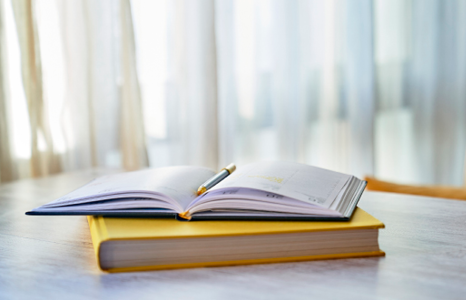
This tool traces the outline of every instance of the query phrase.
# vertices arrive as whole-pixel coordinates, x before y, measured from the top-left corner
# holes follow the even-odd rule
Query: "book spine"
[[[108,236],[105,224],[102,216],[87,216],[87,218],[91,234],[91,237],[96,257],[99,267],[103,270],[101,266],[100,259],[100,246],[102,242],[108,239]]]

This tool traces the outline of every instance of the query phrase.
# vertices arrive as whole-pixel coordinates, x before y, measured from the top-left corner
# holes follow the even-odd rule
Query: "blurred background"
[[[94,167],[134,169],[184,164],[201,165],[218,170],[232,161],[239,165],[263,159],[275,159],[301,162],[360,176],[369,175],[402,183],[464,185],[466,143],[466,1],[458,0],[198,0],[122,0],[116,1],[0,0],[0,182]]]

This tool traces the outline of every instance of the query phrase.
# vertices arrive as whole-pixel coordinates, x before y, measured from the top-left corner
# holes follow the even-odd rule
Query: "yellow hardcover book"
[[[378,229],[384,228],[384,224],[358,207],[349,222],[266,221],[212,221],[182,222],[172,219],[122,218],[111,218],[99,216],[88,216],[89,224],[97,260],[101,269],[105,271],[116,272],[217,266],[311,260],[370,256],[383,256],[384,252],[379,249],[378,240]]]

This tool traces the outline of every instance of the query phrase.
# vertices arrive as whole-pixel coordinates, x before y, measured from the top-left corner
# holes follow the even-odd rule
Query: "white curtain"
[[[92,1],[24,0],[14,1],[2,0],[1,5],[1,76],[2,92],[0,100],[1,105],[0,140],[0,179],[6,181],[31,176],[35,177],[64,171],[104,166],[132,170],[147,166],[147,156],[140,95],[136,68],[131,9],[129,1]]]
[[[377,82],[377,92],[375,100],[378,106],[375,126],[376,172],[379,176],[422,183],[450,184],[461,185],[463,181],[466,133],[466,1],[444,1],[430,0],[398,1],[377,1],[374,11],[375,29],[375,55]]]
[[[263,159],[276,159],[298,161],[357,175],[375,175],[385,179],[413,183],[462,185],[466,144],[466,2],[459,0],[295,0],[182,0],[60,1],[56,0],[16,1],[3,0],[1,10],[0,56],[2,61],[0,115],[0,174],[2,181],[54,172],[99,166],[135,169],[149,165],[153,167],[177,164],[196,164],[218,169],[230,162],[242,164]],[[31,54],[35,54],[36,64],[30,65]],[[31,91],[31,82],[42,88]]]
[[[373,174],[373,159],[372,126],[374,115],[374,89],[372,35],[372,1],[219,1],[217,8],[217,33],[219,45],[219,69],[220,105],[224,114],[222,118],[228,120],[221,135],[221,143],[226,154],[222,162],[233,160],[246,162],[263,158],[299,161],[337,170],[359,174]]]

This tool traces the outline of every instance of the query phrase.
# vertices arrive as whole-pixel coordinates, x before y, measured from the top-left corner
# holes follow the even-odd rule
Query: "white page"
[[[262,210],[263,213],[270,212],[322,215],[333,216],[341,216],[340,212],[330,211],[326,208],[277,194],[255,189],[235,188],[225,188],[211,192],[197,201],[193,201],[188,208],[191,214],[196,214],[203,211],[207,211],[211,210],[228,212],[227,211],[237,212],[241,210]]]
[[[329,210],[323,207],[305,202],[281,195],[276,194],[261,190],[254,189],[238,188],[225,188],[220,190],[215,190],[208,193],[203,197],[199,197],[188,206],[188,210],[191,210],[191,208],[196,207],[202,203],[215,201],[225,199],[233,200],[232,199],[252,200],[262,202],[262,201],[297,207],[302,207],[307,208],[311,207],[318,210],[327,211]]]
[[[42,207],[54,206],[61,204],[65,205],[75,199],[86,198],[90,197],[87,202],[93,201],[93,198],[99,198],[104,195],[110,195],[129,194],[136,191],[145,191],[152,194],[157,193],[165,195],[177,201],[182,210],[197,196],[197,188],[216,173],[206,168],[190,166],[176,166],[122,173],[104,176],[96,179],[84,186]]]
[[[258,162],[242,167],[210,190],[213,191],[221,189],[234,187],[258,189],[282,195],[302,201],[329,208],[332,203],[351,176],[344,174],[302,164],[287,162]]]

